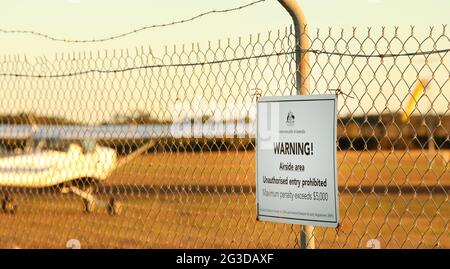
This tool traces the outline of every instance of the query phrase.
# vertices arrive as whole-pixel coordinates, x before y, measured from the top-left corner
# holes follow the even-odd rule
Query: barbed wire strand
[[[54,37],[48,34],[31,30],[16,30],[0,29],[0,33],[7,34],[26,34],[38,36],[54,41],[72,43],[86,43],[103,42],[120,38],[134,34],[143,31],[155,28],[159,28],[171,26],[179,24],[187,23],[208,15],[215,14],[232,12],[244,9],[249,7],[267,1],[265,0],[259,0],[247,4],[232,8],[216,10],[211,10],[207,12],[201,13],[197,15],[190,18],[171,22],[171,23],[156,24],[142,27],[131,31],[119,34],[104,38],[94,39],[88,39],[80,40],[74,39],[60,38]]]
[[[230,62],[272,57],[277,56],[281,56],[294,54],[299,51],[302,53],[313,53],[317,55],[322,54],[333,56],[362,58],[388,58],[410,56],[408,57],[415,56],[436,54],[449,53],[450,49],[445,49],[425,51],[410,53],[409,52],[394,54],[356,54],[344,53],[330,52],[322,50],[306,49],[301,49],[292,51],[258,55],[228,59],[189,63],[167,64],[161,64],[136,66],[118,69],[103,70],[101,69],[90,69],[77,72],[64,73],[60,74],[52,74],[48,75],[32,74],[8,73],[0,73],[0,76],[39,78],[56,78],[77,76],[84,75],[91,73],[120,73],[143,69],[147,69],[171,67],[186,67],[210,65]]]
[[[324,54],[336,56],[342,56],[358,58],[392,58],[394,57],[413,56],[427,55],[434,54],[439,54],[446,53],[450,51],[450,49],[433,50],[425,51],[414,52],[408,53],[408,52],[393,54],[395,53],[383,54],[354,54],[348,53],[330,52],[322,50],[315,50],[311,49],[309,50],[300,50],[300,52],[311,52],[317,54]]]

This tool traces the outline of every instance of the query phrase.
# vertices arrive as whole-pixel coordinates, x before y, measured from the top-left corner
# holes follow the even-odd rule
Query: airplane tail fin
[[[428,83],[428,81],[426,80],[419,79],[418,83],[417,83],[412,95],[409,101],[404,113],[401,118],[402,122],[406,122],[408,118],[412,112],[417,103],[417,102],[424,91],[426,86]]]

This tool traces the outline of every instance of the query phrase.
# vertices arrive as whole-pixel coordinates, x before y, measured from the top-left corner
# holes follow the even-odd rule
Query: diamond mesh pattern
[[[258,95],[296,95],[295,39],[291,28],[276,32],[207,44],[167,48],[156,54],[150,48],[57,55],[53,58],[8,56],[0,59],[0,170],[0,194],[3,198],[0,233],[0,247],[64,248],[69,239],[78,239],[82,247],[159,248],[172,247],[195,248],[299,248],[299,226],[255,221],[255,102]],[[417,35],[414,30],[401,32],[398,28],[343,31],[318,31],[309,35],[310,48],[301,48],[309,58],[310,72],[306,74],[311,94],[339,92],[338,154],[341,225],[339,229],[315,228],[314,235],[316,248],[342,248],[365,247],[370,239],[378,239],[382,248],[450,248],[448,191],[450,184],[449,52],[450,40],[444,28],[431,28],[427,36]],[[96,149],[113,149],[117,160],[113,168],[97,151],[91,152],[86,144],[87,138],[97,141]],[[402,118],[420,78],[424,87],[405,122]],[[27,164],[23,156],[33,156]],[[99,176],[93,170],[107,173]]]

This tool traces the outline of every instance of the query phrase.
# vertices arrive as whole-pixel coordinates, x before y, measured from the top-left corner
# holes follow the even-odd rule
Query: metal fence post
[[[306,20],[304,14],[296,0],[278,0],[281,5],[285,8],[290,15],[292,17],[295,31],[296,49],[296,86],[298,95],[305,95],[309,94],[309,79],[308,77],[310,73],[309,61],[309,57],[305,49],[309,49],[309,42],[307,33]],[[314,226],[302,226],[300,229],[300,249],[315,249],[314,232]]]

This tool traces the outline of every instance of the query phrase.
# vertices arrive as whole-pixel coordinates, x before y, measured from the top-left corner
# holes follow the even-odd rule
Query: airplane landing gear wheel
[[[113,196],[112,196],[109,201],[107,207],[108,213],[111,215],[119,215],[122,213],[123,207],[122,203],[119,201]]]
[[[84,211],[87,213],[91,213],[95,211],[96,207],[95,201],[94,201],[87,199],[83,199]]]
[[[17,205],[12,197],[8,195],[6,195],[2,201],[2,208],[5,213],[14,214],[17,212]]]
[[[90,185],[92,184],[88,184],[81,187],[82,192],[81,196],[83,200],[84,211],[87,213],[93,213],[96,209],[97,208],[96,204],[96,200],[94,196],[93,197],[94,190],[94,186]]]

